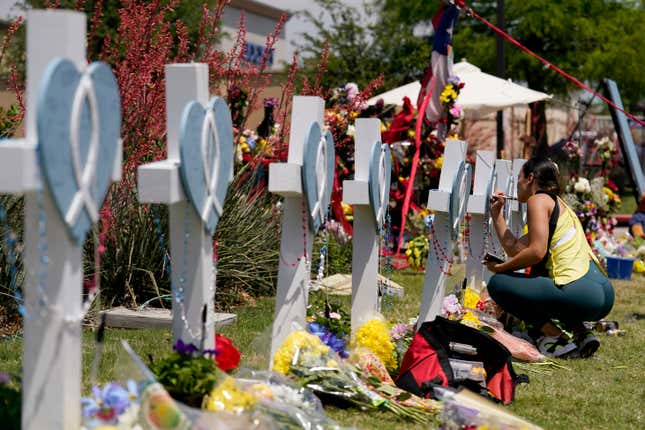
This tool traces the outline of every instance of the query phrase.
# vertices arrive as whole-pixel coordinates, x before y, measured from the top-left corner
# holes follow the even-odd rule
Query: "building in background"
[[[223,52],[228,52],[233,48],[239,27],[242,11],[244,11],[246,32],[246,43],[245,60],[257,65],[261,63],[265,50],[267,35],[272,33],[279,21],[282,14],[286,14],[288,20],[290,15],[285,11],[265,3],[253,0],[232,0],[225,9],[222,19],[222,29],[223,37],[219,47]],[[272,50],[268,55],[267,70],[272,72],[283,71],[285,63],[290,62],[288,44],[286,37],[285,25],[281,31]]]

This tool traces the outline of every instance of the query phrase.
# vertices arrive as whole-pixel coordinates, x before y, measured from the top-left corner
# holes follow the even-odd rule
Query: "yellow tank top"
[[[555,284],[561,286],[579,279],[585,275],[589,269],[590,259],[596,262],[598,267],[602,267],[593,253],[586,239],[584,231],[580,222],[574,211],[570,208],[558,197],[564,212],[559,215],[556,228],[549,246],[549,256],[546,266],[551,278],[554,279]]]

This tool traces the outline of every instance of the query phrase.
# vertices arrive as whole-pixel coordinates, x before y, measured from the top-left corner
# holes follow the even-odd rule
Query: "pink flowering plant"
[[[416,329],[416,318],[414,318],[405,323],[395,323],[390,329],[390,337],[395,346],[395,352],[397,364],[397,372],[400,364],[413,339]]]

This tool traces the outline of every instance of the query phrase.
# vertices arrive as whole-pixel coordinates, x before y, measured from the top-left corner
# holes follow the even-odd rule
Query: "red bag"
[[[431,397],[433,393],[433,386],[465,387],[506,404],[513,402],[516,383],[528,382],[526,375],[517,375],[513,369],[510,351],[487,334],[457,322],[438,317],[434,321],[423,323],[413,339],[402,361],[400,371],[396,381],[396,386],[422,397]],[[484,372],[478,372],[483,367]]]

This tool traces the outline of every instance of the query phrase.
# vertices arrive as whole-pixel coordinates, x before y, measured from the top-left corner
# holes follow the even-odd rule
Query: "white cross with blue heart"
[[[171,281],[173,288],[173,338],[208,349],[214,348],[215,321],[214,300],[216,285],[216,272],[213,260],[213,235],[223,211],[227,189],[233,177],[233,128],[229,108],[223,99],[214,96],[209,102],[208,69],[207,64],[191,63],[187,64],[170,64],[166,66],[167,159],[141,166],[138,170],[138,189],[140,202],[168,204],[171,264]],[[206,320],[202,321],[204,307]]]
[[[25,300],[22,408],[22,430],[43,429],[63,430],[79,428],[81,421],[80,401],[81,387],[81,342],[83,263],[82,244],[98,215],[111,182],[120,178],[121,165],[120,116],[119,89],[110,68],[102,63],[86,64],[85,42],[86,17],[82,13],[60,10],[56,11],[28,10],[27,18],[26,138],[22,141],[0,143],[0,192],[25,193],[25,231],[24,256],[25,276],[23,288]]]
[[[466,151],[467,145],[465,141],[454,140],[448,139],[446,143],[438,190],[430,190],[428,200],[428,209],[435,211],[433,222],[433,232],[426,265],[423,290],[418,324],[428,321],[432,321],[440,312],[445,290],[446,279],[452,264],[454,247],[459,234],[460,224],[465,214],[470,193],[472,173],[470,164],[466,160]]]

